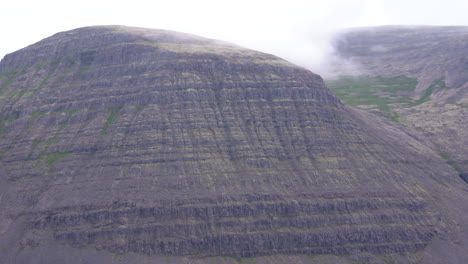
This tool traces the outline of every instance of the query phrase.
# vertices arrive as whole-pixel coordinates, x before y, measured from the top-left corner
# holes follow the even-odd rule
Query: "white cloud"
[[[330,0],[326,1],[298,0],[279,1],[249,0],[226,1],[218,0],[152,0],[113,1],[107,0],[58,1],[48,0],[25,0],[21,1],[4,1],[0,18],[0,30],[2,37],[0,44],[0,57],[55,33],[83,26],[115,24],[176,30],[229,41],[251,48],[275,54],[294,62],[318,71],[326,53],[330,50],[328,41],[333,31],[339,28],[393,24],[468,25],[468,17],[465,13],[468,8],[468,1],[444,0],[409,1],[405,0]]]

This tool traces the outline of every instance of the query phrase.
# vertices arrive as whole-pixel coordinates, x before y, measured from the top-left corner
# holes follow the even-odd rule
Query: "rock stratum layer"
[[[340,63],[333,65],[335,78],[340,75],[370,75],[375,85],[368,90],[369,81],[363,82],[362,78],[356,81],[354,87],[347,86],[345,82],[331,82],[330,86],[337,85],[344,94],[340,97],[354,105],[359,105],[373,108],[372,110],[383,110],[384,116],[391,112],[393,118],[426,139],[433,150],[437,152],[450,164],[458,170],[460,176],[468,183],[468,40],[468,27],[456,26],[385,26],[377,27],[351,29],[338,34],[335,41],[335,51]],[[365,89],[366,95],[355,89]],[[412,79],[415,83],[408,86]]]
[[[393,261],[417,262],[450,254],[455,262],[464,256],[467,206],[466,186],[454,170],[428,148],[388,122],[345,106],[330,91],[319,76],[274,56],[195,36],[175,32],[115,26],[83,28],[57,34],[7,56],[0,63],[1,152],[0,171],[0,254],[6,263],[59,263],[68,257],[68,263],[121,263],[141,263],[157,259],[162,263],[171,261],[159,256],[173,256],[181,263],[190,259],[210,263],[210,256],[228,256],[223,261],[241,262],[237,258],[279,254],[332,255],[348,257],[391,256]],[[260,258],[259,263],[271,263],[272,259]],[[135,258],[124,257],[136,253]]]

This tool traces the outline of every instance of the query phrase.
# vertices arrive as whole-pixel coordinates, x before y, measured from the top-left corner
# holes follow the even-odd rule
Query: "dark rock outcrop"
[[[1,152],[0,171],[0,252],[7,263],[22,262],[49,263],[52,258],[40,250],[54,246],[53,255],[71,248],[83,250],[82,257],[70,260],[80,264],[94,252],[135,253],[157,257],[163,255],[203,257],[212,256],[247,257],[278,254],[291,254],[355,256],[364,253],[378,256],[393,255],[416,261],[412,254],[430,248],[435,240],[455,241],[464,231],[464,215],[455,215],[453,207],[466,208],[466,188],[455,171],[427,147],[385,121],[345,106],[330,92],[319,76],[271,55],[245,49],[221,42],[169,31],[110,26],[83,28],[57,34],[7,56],[0,63]]]

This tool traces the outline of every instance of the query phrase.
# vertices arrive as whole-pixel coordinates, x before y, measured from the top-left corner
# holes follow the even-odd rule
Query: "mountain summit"
[[[307,254],[348,263],[357,261],[412,263],[436,261],[450,257],[446,263],[455,263],[466,256],[466,213],[468,209],[467,186],[437,154],[387,121],[343,105],[324,84],[321,77],[277,57],[218,41],[170,31],[112,26],[82,28],[60,33],[6,56],[0,63],[0,254],[6,263],[148,263],[217,263],[212,257],[221,256],[226,263],[242,263],[242,257],[254,257],[252,261],[273,262],[269,255],[291,262],[315,263],[320,260],[300,257]]]

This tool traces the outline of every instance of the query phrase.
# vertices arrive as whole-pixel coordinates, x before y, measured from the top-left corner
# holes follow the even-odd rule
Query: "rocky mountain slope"
[[[457,263],[467,257],[467,233],[468,189],[451,167],[433,151],[389,122],[364,112],[343,105],[324,84],[321,77],[274,56],[191,35],[167,31],[115,26],[82,28],[57,34],[7,56],[0,62],[0,115],[1,126],[0,149],[0,257],[3,263],[94,263],[275,263],[279,261],[310,263],[398,263]]]
[[[458,170],[461,177],[468,181],[468,27],[396,26],[361,28],[349,30],[338,34],[335,43],[336,55],[338,59],[333,77],[328,83],[345,103],[360,106],[399,122],[427,139],[429,145]]]

